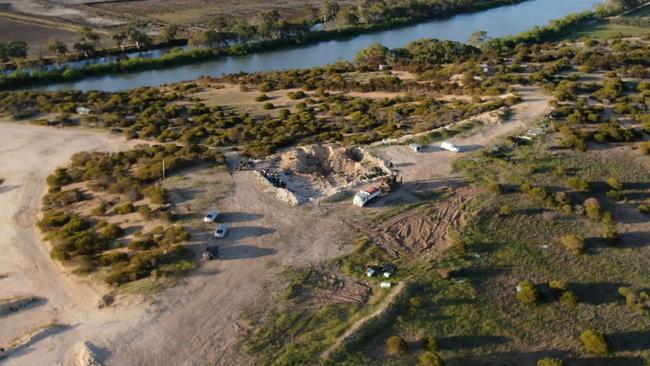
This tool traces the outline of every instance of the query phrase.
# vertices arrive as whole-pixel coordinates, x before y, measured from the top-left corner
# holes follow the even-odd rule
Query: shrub
[[[166,245],[170,245],[178,243],[187,241],[190,239],[190,235],[183,227],[177,226],[172,226],[166,230],[162,236],[161,240],[161,244]]]
[[[131,203],[126,203],[115,208],[116,213],[120,215],[124,215],[129,214],[135,212],[135,206]]]
[[[425,352],[419,356],[418,366],[444,366],[444,362],[440,356],[437,353],[433,352]]]
[[[104,239],[108,240],[112,240],[116,239],[122,235],[123,231],[121,227],[115,224],[109,224],[105,226],[99,231],[99,233]]]
[[[111,253],[107,253],[102,255],[99,259],[99,264],[102,266],[110,266],[120,262],[123,262],[128,261],[129,257],[128,254],[121,252],[113,252]]]
[[[576,294],[572,291],[565,291],[562,295],[559,300],[561,305],[565,308],[571,310],[575,309],[577,306],[579,302],[579,300]]]
[[[513,211],[512,207],[508,205],[505,205],[500,207],[499,214],[501,216],[508,216],[512,215]]]
[[[145,196],[149,197],[152,204],[156,204],[163,205],[168,203],[168,191],[164,187],[157,185],[146,188],[144,191]]]
[[[617,230],[616,229],[615,225],[611,224],[607,224],[604,226],[602,238],[605,240],[608,245],[614,245],[618,243],[619,239],[619,234]]]
[[[409,302],[412,307],[417,308],[421,307],[422,305],[422,300],[420,297],[416,296],[417,297],[413,297],[409,298]]]
[[[609,354],[609,347],[603,335],[595,330],[589,329],[581,333],[580,339],[585,349],[590,353],[601,356]]]
[[[487,184],[486,189],[490,192],[496,195],[498,195],[502,194],[502,187],[499,183],[492,181]]]
[[[622,201],[624,197],[623,192],[619,190],[611,190],[607,192],[607,197],[615,201]]]
[[[135,240],[129,243],[128,245],[128,249],[133,250],[146,250],[160,246],[157,242],[152,239],[148,238],[148,239]]]
[[[269,98],[266,94],[263,94],[256,96],[255,101],[259,102],[263,102],[269,100]]]
[[[593,220],[597,220],[600,219],[601,215],[601,207],[599,201],[595,198],[589,198],[584,202],[584,206],[586,214],[589,218]]]
[[[429,351],[434,352],[438,351],[438,345],[437,338],[434,336],[430,336],[428,337],[423,339],[423,347]]]
[[[607,180],[607,184],[614,190],[622,190],[623,188],[623,184],[615,178],[613,177],[612,177]]]
[[[569,177],[566,182],[568,186],[575,190],[584,192],[588,192],[590,189],[589,183],[580,178],[576,177]]]
[[[386,350],[387,354],[392,355],[400,355],[404,354],[408,351],[408,347],[405,341],[401,337],[397,336],[391,336],[386,342]]]
[[[537,289],[533,283],[529,281],[522,281],[517,287],[517,297],[520,302],[525,305],[530,305],[535,304],[538,300],[539,295]]]
[[[650,214],[650,205],[645,204],[641,204],[638,208],[641,213],[646,214]]]
[[[639,152],[640,150],[643,154],[648,155],[650,154],[650,142],[643,142],[639,144]]]
[[[138,208],[138,213],[141,215],[142,219],[148,221],[152,219],[153,217],[153,212],[151,208],[148,206],[144,205],[139,207]]]
[[[100,202],[98,206],[97,206],[91,210],[91,214],[94,216],[102,216],[106,215],[107,211],[108,211],[109,205],[107,202],[103,201],[101,202]]]
[[[269,102],[263,104],[263,109],[267,110],[271,110],[275,108],[274,104]]]
[[[287,94],[290,99],[295,100],[302,99],[306,97],[306,94],[302,91],[297,91],[295,92],[290,92]]]
[[[575,235],[564,235],[561,239],[562,243],[568,251],[575,255],[581,254],[584,250],[585,246],[585,241],[581,236]]]
[[[566,291],[568,288],[568,284],[566,281],[562,280],[551,280],[549,284],[549,287],[552,289],[562,291]]]
[[[559,359],[553,358],[544,358],[537,361],[536,366],[563,366],[563,362]]]

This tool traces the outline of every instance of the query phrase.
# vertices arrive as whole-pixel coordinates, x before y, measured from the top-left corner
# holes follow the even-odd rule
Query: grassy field
[[[586,37],[592,37],[598,39],[604,39],[621,34],[633,36],[636,36],[650,33],[650,29],[613,24],[602,22],[598,22],[581,26],[568,30],[562,38],[565,40],[571,40]]]
[[[46,48],[48,41],[51,37],[55,37],[64,43],[72,44],[78,37],[75,33],[60,29],[52,28],[9,20],[10,19],[0,18],[0,40],[21,40],[27,42],[30,47],[30,54],[36,55],[47,54]]]

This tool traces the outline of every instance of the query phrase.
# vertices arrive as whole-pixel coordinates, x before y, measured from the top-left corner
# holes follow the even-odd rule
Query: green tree
[[[162,43],[168,43],[175,40],[178,34],[179,30],[179,26],[175,24],[168,24],[162,28],[160,33],[158,36],[158,41]]]
[[[51,37],[47,45],[47,48],[49,52],[55,56],[62,56],[68,53],[68,48],[66,44],[58,40],[56,37]]]
[[[588,329],[581,333],[580,339],[585,349],[590,353],[601,356],[609,354],[609,347],[605,338],[602,334],[592,329]]]
[[[475,47],[480,47],[486,42],[489,40],[488,33],[485,31],[477,31],[473,33],[469,36],[468,42],[469,44]]]
[[[390,53],[389,49],[379,44],[374,44],[360,51],[359,51],[355,57],[354,61],[356,66],[361,69],[366,70],[377,70],[380,64],[385,64],[387,60]]]

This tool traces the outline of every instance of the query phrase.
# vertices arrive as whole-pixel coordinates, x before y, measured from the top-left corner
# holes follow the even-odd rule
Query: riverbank
[[[492,0],[487,2],[477,3],[466,6],[460,6],[444,13],[419,17],[401,17],[378,23],[351,25],[330,30],[311,31],[305,34],[289,38],[263,41],[220,48],[199,48],[172,52],[159,57],[140,57],[87,65],[79,68],[63,67],[51,70],[41,69],[36,71],[28,72],[18,70],[4,77],[0,77],[0,90],[34,85],[73,81],[82,79],[87,77],[118,73],[129,73],[147,70],[152,70],[201,62],[227,56],[239,56],[271,50],[284,49],[332,40],[339,40],[353,37],[369,33],[393,29],[425,22],[429,20],[448,17],[455,15],[478,12],[493,8],[521,3],[529,0]],[[176,47],[188,46],[188,39],[180,39],[167,44],[155,44],[148,48],[139,50],[129,48],[121,51],[117,49],[107,49],[99,51],[90,58],[85,58],[80,55],[71,56],[73,61],[91,61],[98,58],[109,56],[117,56],[138,50],[143,52],[164,49],[171,46]],[[53,58],[43,58],[44,65],[54,65],[57,61]]]

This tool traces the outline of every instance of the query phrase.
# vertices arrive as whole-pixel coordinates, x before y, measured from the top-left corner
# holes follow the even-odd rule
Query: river
[[[300,47],[295,47],[240,56],[223,57],[215,60],[157,70],[85,78],[79,81],[42,86],[35,88],[42,90],[64,90],[68,89],[89,90],[118,91],[144,86],[155,86],[167,83],[196,79],[201,76],[217,76],[227,73],[264,71],[315,67],[342,60],[352,60],[358,51],[376,42],[390,48],[401,47],[412,41],[424,38],[433,38],[466,42],[471,34],[476,31],[487,31],[490,38],[516,34],[547,23],[551,20],[563,17],[569,14],[592,9],[603,0],[529,0],[518,4],[504,6],[483,11],[427,21],[419,24],[365,34],[345,39],[319,42]]]

